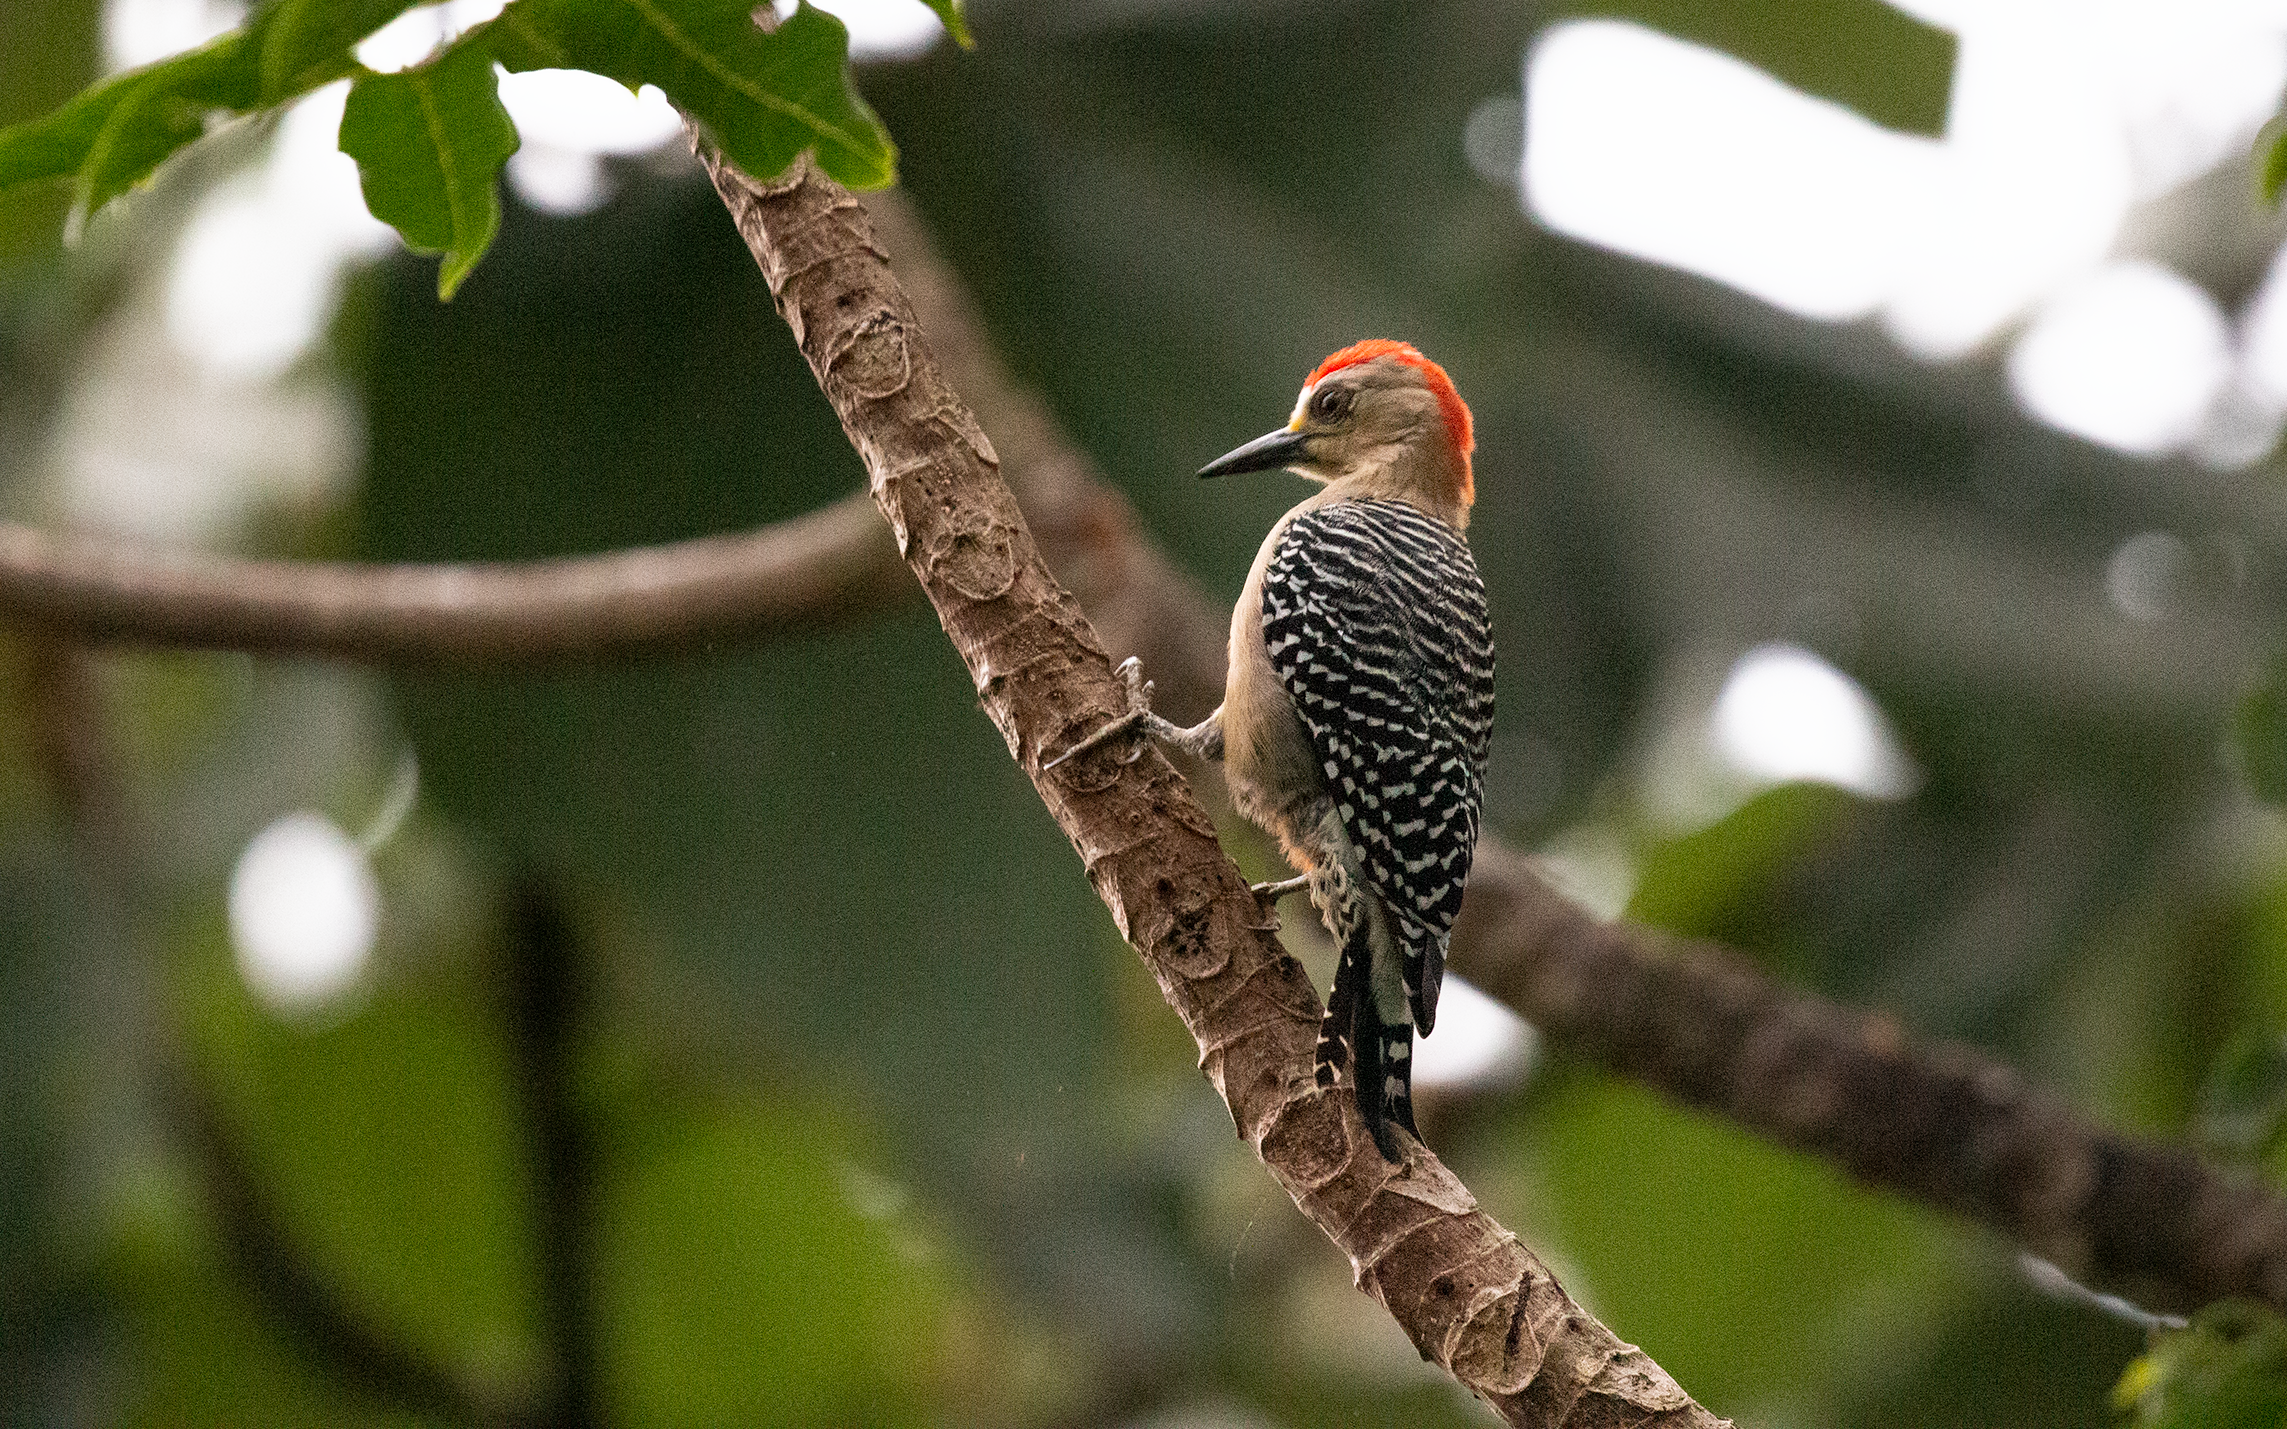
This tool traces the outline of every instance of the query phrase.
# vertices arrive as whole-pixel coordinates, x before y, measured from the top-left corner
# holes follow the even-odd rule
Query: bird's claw
[[[1120,739],[1133,738],[1144,733],[1148,726],[1154,689],[1152,682],[1143,677],[1140,658],[1131,656],[1121,662],[1116,670],[1125,685],[1129,706],[1127,713],[1105,724],[1041,766],[1044,773],[1053,770],[1068,761]],[[1122,764],[1133,763],[1144,752],[1140,745],[1122,760]]]
[[[1282,880],[1255,883],[1250,885],[1251,890],[1258,900],[1273,903],[1293,893],[1304,891],[1309,883],[1309,876],[1305,874]]]

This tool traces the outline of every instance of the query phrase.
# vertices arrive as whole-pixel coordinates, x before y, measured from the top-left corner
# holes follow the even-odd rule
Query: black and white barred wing
[[[1432,1026],[1448,933],[1458,912],[1478,833],[1483,774],[1492,725],[1494,654],[1484,587],[1467,546],[1449,526],[1399,501],[1346,501],[1315,508],[1289,524],[1267,570],[1264,587],[1264,631],[1270,662],[1306,727],[1344,828],[1360,853],[1369,882],[1396,919],[1406,946],[1405,982],[1418,1028]]]

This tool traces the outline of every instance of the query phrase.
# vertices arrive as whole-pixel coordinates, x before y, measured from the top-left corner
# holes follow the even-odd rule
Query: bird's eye
[[[1324,388],[1315,394],[1310,405],[1313,416],[1322,421],[1331,421],[1340,418],[1350,407],[1351,394],[1344,388]]]

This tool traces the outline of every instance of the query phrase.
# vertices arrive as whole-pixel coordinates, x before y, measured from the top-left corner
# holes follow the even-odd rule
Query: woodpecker
[[[1494,706],[1494,649],[1485,590],[1464,536],[1473,500],[1472,417],[1444,370],[1407,343],[1372,338],[1334,352],[1306,378],[1288,424],[1206,465],[1201,478],[1285,468],[1322,486],[1275,522],[1257,554],[1232,617],[1225,701],[1203,723],[1185,729],[1155,714],[1137,661],[1122,664],[1132,710],[1069,749],[1050,765],[1139,734],[1224,765],[1237,808],[1276,837],[1298,877],[1256,887],[1268,899],[1306,889],[1341,954],[1316,1049],[1316,1081],[1331,1088],[1345,1059],[1358,1109],[1385,1159],[1402,1161],[1398,1127],[1418,1140],[1410,1101],[1413,1034],[1432,1032],[1448,942],[1474,853]]]

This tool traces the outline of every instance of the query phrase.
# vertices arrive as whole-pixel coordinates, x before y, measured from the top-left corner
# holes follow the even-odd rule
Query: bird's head
[[[1471,413],[1443,369],[1408,343],[1370,338],[1331,354],[1307,378],[1288,424],[1219,458],[1199,471],[1203,478],[1281,467],[1361,496],[1385,496],[1414,501],[1463,526],[1473,499]]]

